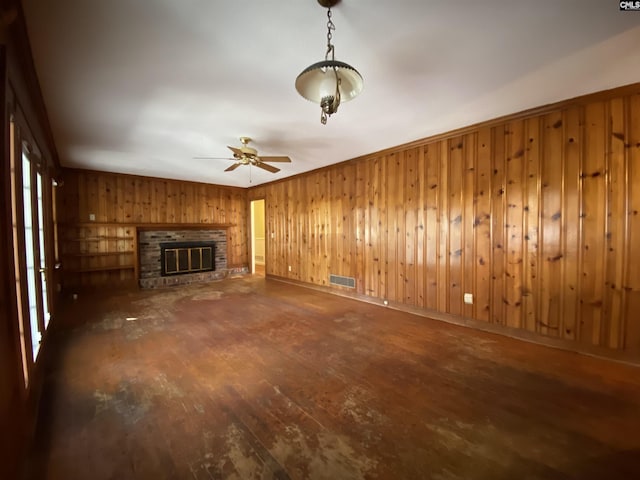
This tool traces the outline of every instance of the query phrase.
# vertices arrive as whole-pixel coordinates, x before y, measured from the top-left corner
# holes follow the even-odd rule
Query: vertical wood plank
[[[145,221],[144,216],[144,206],[146,201],[145,196],[145,190],[143,187],[143,183],[142,179],[138,177],[133,180],[134,198],[132,209],[132,218],[135,223],[142,223]]]
[[[388,280],[388,263],[387,250],[385,246],[388,236],[388,217],[389,213],[388,198],[388,188],[387,180],[390,174],[388,157],[381,157],[379,163],[379,203],[378,238],[380,243],[379,252],[380,259],[379,264],[380,275],[379,280],[379,296],[384,299],[389,299]]]
[[[404,277],[404,298],[401,300],[408,305],[416,305],[416,263],[417,223],[417,201],[419,185],[419,179],[416,174],[417,170],[416,155],[415,149],[411,149],[406,152],[405,159],[405,169],[406,175],[404,193],[404,220],[405,218],[404,235],[405,244],[404,253],[405,260]]]
[[[449,142],[445,140],[438,141],[438,159],[439,163],[438,167],[440,182],[439,180],[440,188],[438,211],[439,211],[438,222],[438,244],[437,248],[438,266],[438,277],[437,281],[438,299],[438,311],[444,313],[448,312],[449,306],[450,281],[449,276],[449,231],[450,227],[449,214],[449,161],[450,153]],[[442,285],[446,285],[445,289]]]
[[[475,190],[476,168],[476,158],[478,149],[477,144],[477,134],[473,133],[464,136],[463,161],[462,212],[462,242],[463,246],[462,261],[462,270],[461,295],[465,293],[471,293],[472,295],[476,292],[475,249],[475,214],[477,198]],[[462,302],[462,315],[467,318],[475,318],[475,304],[467,304]]]
[[[627,195],[626,174],[626,147],[628,140],[628,135],[625,129],[625,103],[623,97],[611,101],[609,105],[609,118],[606,124],[609,128],[607,135],[607,150],[608,154],[606,172],[607,196],[608,194],[606,221],[606,268],[604,308],[604,318],[607,322],[603,331],[604,338],[602,343],[611,348],[619,348],[623,345],[624,312],[625,308],[624,281],[624,270],[628,260],[625,255],[626,227],[626,199]]]
[[[386,259],[387,297],[390,301],[397,301],[397,274],[400,260],[397,253],[397,243],[398,221],[397,214],[396,199],[398,188],[394,181],[395,177],[388,180],[392,187],[387,189],[387,236],[386,241],[387,245],[386,252]],[[397,172],[399,168],[399,161],[396,154],[390,154],[387,159],[388,164],[391,171]]]
[[[534,332],[538,330],[540,316],[539,312],[540,284],[539,273],[540,257],[539,238],[540,224],[541,178],[540,145],[542,141],[541,129],[542,123],[541,116],[526,120],[527,136],[527,146],[525,150],[526,178],[524,215],[523,220],[524,224],[523,228],[526,253],[523,272],[523,314],[524,328],[529,331]]]
[[[365,219],[366,215],[366,179],[365,181],[367,166],[366,162],[359,162],[356,166],[356,210],[355,214],[356,222],[355,241],[357,270],[356,277],[356,283],[359,293],[363,293],[366,280],[366,265],[365,249],[366,223]]]
[[[521,328],[523,323],[522,313],[523,267],[524,258],[523,245],[523,224],[524,196],[523,187],[524,153],[524,121],[514,121],[509,124],[505,133],[506,159],[506,183],[504,196],[506,205],[504,249],[506,260],[504,271],[504,308],[506,325],[515,328]]]
[[[493,269],[492,276],[492,298],[491,323],[500,324],[505,324],[505,309],[504,284],[505,262],[504,244],[505,226],[505,169],[505,128],[503,124],[492,128],[492,142],[493,146],[492,161],[491,223],[491,239],[492,249],[490,261]]]
[[[578,321],[580,309],[578,292],[581,284],[580,276],[581,240],[581,178],[581,151],[580,147],[582,143],[581,124],[581,107],[574,107],[566,111],[563,116],[564,141],[564,177],[562,207],[562,231],[564,232],[563,243],[564,268],[561,285],[563,298],[562,317],[563,321],[562,334],[564,338],[573,340],[577,337]]]
[[[157,207],[157,216],[158,222],[163,223],[169,222],[167,211],[168,189],[166,180],[160,182],[156,182],[157,194],[159,201]],[[211,218],[213,218],[213,208],[209,207]]]
[[[402,303],[404,299],[405,283],[406,255],[406,224],[404,200],[404,195],[406,187],[406,150],[402,150],[395,155],[397,169],[394,177],[396,178],[393,199],[395,223],[395,229],[394,236],[397,268],[395,274],[395,285],[396,291],[394,297],[394,301]]]
[[[139,187],[142,191],[141,197],[142,201],[142,222],[149,223],[152,221],[151,214],[151,201],[152,194],[151,181],[147,179],[142,179]],[[195,205],[195,198],[194,203]]]
[[[464,153],[464,142],[463,137],[455,137],[449,141],[450,160],[449,165],[450,170],[449,187],[449,243],[448,248],[449,266],[449,298],[448,313],[462,315],[463,247],[462,204],[464,169],[463,157]]]
[[[417,147],[417,169],[416,173],[417,179],[416,191],[417,191],[416,207],[417,211],[416,226],[416,251],[415,255],[416,269],[416,305],[421,308],[425,308],[426,294],[426,250],[425,252],[426,236],[425,226],[427,205],[426,204],[426,188],[425,184],[427,181],[425,157],[425,150],[423,146]]]
[[[539,309],[540,315],[539,324],[541,333],[552,336],[558,336],[561,329],[561,296],[562,286],[560,282],[563,262],[562,239],[562,211],[563,151],[562,144],[563,124],[561,112],[555,112],[544,116],[543,120],[544,144],[541,160],[542,164],[541,191],[541,226],[539,237],[541,245],[540,283],[541,287]]]
[[[605,136],[604,132],[605,114],[605,108],[604,103],[599,102],[585,106],[585,112],[583,170],[581,175],[583,188],[583,237],[581,309],[581,324],[580,338],[582,342],[597,345],[601,344],[603,319],[602,317],[604,278],[606,208],[605,167]]]
[[[381,184],[387,180],[381,176],[381,172],[382,162],[380,158],[375,158],[372,162],[368,162],[370,166],[370,170],[372,190],[370,194],[370,206],[369,225],[370,239],[372,254],[372,265],[371,269],[372,273],[367,290],[369,295],[378,298],[382,297],[381,275],[382,277],[381,246],[382,239],[381,224],[381,198]]]
[[[350,163],[345,166],[345,172],[343,180],[343,210],[345,217],[345,222],[343,230],[345,239],[345,252],[344,259],[346,275],[355,278],[357,273],[355,258],[355,243],[353,233],[355,230],[355,219],[354,214],[355,198],[354,194],[355,188],[355,173],[356,169],[354,164]],[[375,248],[379,249],[379,242],[377,238],[374,242]],[[306,208],[306,205],[301,207]]]
[[[375,255],[373,249],[374,246],[372,222],[372,206],[375,189],[374,169],[375,170],[374,161],[365,162],[363,171],[365,191],[365,195],[363,208],[364,218],[364,237],[363,241],[364,255],[364,272],[365,284],[359,292],[369,295],[373,295],[374,289],[373,285],[376,283],[376,273],[377,269],[374,263]]]
[[[476,180],[476,205],[474,225],[476,276],[474,296],[475,310],[475,319],[487,322],[491,319],[491,288],[492,284],[491,277],[491,202],[492,188],[491,181],[492,177],[491,164],[491,129],[486,127],[479,130],[477,141]]]
[[[100,200],[99,196],[100,192],[99,183],[99,177],[97,173],[91,172],[87,174],[87,183],[88,197],[86,203],[86,209],[80,211],[82,212],[81,221],[85,222],[90,221],[89,215],[93,214],[97,215],[95,219],[103,217],[100,213]]]
[[[98,200],[98,204],[95,212],[94,213],[96,221],[101,222],[107,222],[109,217],[109,205],[107,197],[109,193],[107,185],[108,178],[112,175],[96,175],[96,196]]]
[[[310,248],[309,239],[309,212],[305,209],[309,201],[309,191],[305,188],[301,179],[296,179],[296,188],[299,192],[300,198],[298,198],[296,208],[296,215],[299,232],[299,247],[300,251],[297,265],[298,279],[305,282],[309,282],[309,271],[310,267],[309,263],[306,259]]]
[[[323,171],[320,175],[321,180],[320,207],[320,224],[321,240],[320,271],[322,275],[322,284],[325,285],[328,283],[329,264],[330,238],[330,220],[331,216],[330,195],[330,179],[327,171]]]
[[[435,142],[424,147],[427,179],[425,184],[426,194],[426,217],[425,221],[426,241],[425,251],[426,258],[425,262],[426,274],[426,294],[425,307],[432,310],[438,310],[439,306],[438,299],[438,290],[439,280],[438,275],[440,263],[440,252],[439,248],[440,230],[440,202],[439,193],[441,189],[440,184],[442,180],[439,173],[440,161],[440,142]]]

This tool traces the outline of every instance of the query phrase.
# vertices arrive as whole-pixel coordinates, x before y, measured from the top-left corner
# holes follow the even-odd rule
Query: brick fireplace
[[[165,229],[161,230],[141,230],[138,234],[138,241],[140,268],[139,284],[141,288],[157,288],[171,285],[186,284],[224,278],[227,274],[227,234],[226,229],[194,229],[172,230]],[[173,245],[176,252],[181,251],[185,245],[199,245],[211,245],[211,250],[213,254],[213,270],[204,271],[182,272],[178,275],[174,274],[167,275],[163,270],[163,263],[166,259],[162,252]],[[193,255],[189,249],[189,260]],[[201,260],[205,254],[200,252]]]

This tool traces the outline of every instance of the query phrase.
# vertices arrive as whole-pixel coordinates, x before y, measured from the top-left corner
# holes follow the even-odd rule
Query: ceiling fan
[[[227,146],[233,152],[233,158],[217,157],[193,157],[196,159],[219,159],[236,161],[235,163],[229,167],[225,169],[226,172],[235,170],[237,168],[242,165],[248,165],[257,167],[276,174],[280,169],[264,162],[291,162],[290,158],[286,156],[258,156],[257,150],[248,146],[248,145],[252,138],[246,137],[240,137],[241,147],[237,147]]]

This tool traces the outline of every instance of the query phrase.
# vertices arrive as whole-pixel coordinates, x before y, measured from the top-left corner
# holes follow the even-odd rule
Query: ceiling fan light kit
[[[349,64],[335,60],[335,49],[332,43],[332,31],[336,29],[332,19],[331,7],[335,6],[341,0],[318,0],[319,4],[327,9],[327,48],[324,61],[317,62],[304,69],[296,78],[295,87],[299,94],[308,100],[321,105],[321,123],[326,124],[328,117],[337,112],[339,105],[352,99],[361,93],[363,86],[363,79],[359,72]]]

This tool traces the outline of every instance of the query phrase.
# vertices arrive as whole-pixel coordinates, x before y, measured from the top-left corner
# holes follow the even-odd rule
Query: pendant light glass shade
[[[357,70],[353,67],[343,62],[332,60],[324,60],[311,65],[302,71],[298,76],[295,83],[296,89],[301,96],[313,102],[320,104],[323,98],[328,95],[332,95],[336,90],[336,73],[340,83],[339,87],[341,102],[346,102],[354,98],[361,93],[363,86],[363,79]]]

